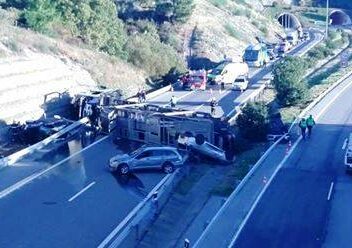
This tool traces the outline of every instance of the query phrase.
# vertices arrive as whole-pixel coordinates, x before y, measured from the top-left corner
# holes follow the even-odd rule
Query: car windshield
[[[247,61],[254,61],[258,60],[259,52],[258,50],[246,50],[244,55],[244,59]]]
[[[234,81],[236,82],[245,82],[245,79],[243,78],[239,78]]]

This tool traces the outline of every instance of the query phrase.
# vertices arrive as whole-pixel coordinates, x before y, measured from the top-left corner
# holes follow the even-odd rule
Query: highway
[[[126,216],[150,191],[165,175],[161,173],[139,173],[126,179],[112,174],[106,168],[109,158],[119,153],[125,153],[134,149],[123,142],[114,145],[110,137],[102,137],[93,145],[78,137],[68,143],[64,143],[55,148],[51,147],[39,157],[37,153],[22,159],[12,166],[1,170],[0,179],[0,247],[97,247],[105,238]]]
[[[98,139],[91,139],[83,135],[72,140],[67,143],[60,143],[34,153],[16,162],[13,166],[1,169],[0,178],[0,247],[97,247],[106,237],[150,191],[165,175],[161,173],[139,173],[128,178],[122,178],[114,175],[106,169],[108,159],[119,153],[125,153],[135,149],[122,142],[115,145],[110,137],[98,137]],[[152,99],[151,104],[167,105],[173,93],[179,98],[178,106],[185,109],[209,112],[208,102],[214,95],[219,101],[217,115],[230,115],[235,107],[245,100],[264,82],[260,79],[269,74],[271,67],[269,66],[261,70],[251,71],[251,87],[242,94],[228,89],[222,93],[218,90],[199,92],[180,91],[170,92]],[[305,49],[307,44],[303,43],[293,51],[300,52]],[[313,35],[309,43],[318,42],[319,37]]]
[[[352,94],[352,77],[349,77],[346,91],[339,96],[321,117],[318,121],[311,139],[301,141],[275,177],[254,209],[244,227],[235,241],[233,247],[312,247],[351,247],[352,237],[350,233],[352,229],[352,179],[350,175],[346,175],[343,162],[344,156],[344,143],[352,129],[352,102],[350,98]]]
[[[225,91],[220,91],[218,86],[210,86],[204,91],[199,90],[193,91],[189,91],[180,89],[176,89],[172,92],[167,92],[149,100],[148,103],[163,106],[169,106],[169,102],[173,94],[178,100],[176,108],[188,110],[193,110],[201,112],[206,112],[210,113],[210,104],[211,98],[215,97],[218,102],[215,115],[217,117],[225,116],[230,117],[234,114],[235,107],[240,105],[248,100],[254,92],[264,84],[270,78],[272,66],[272,62],[266,67],[261,69],[255,68],[250,68],[250,80],[249,78],[250,85],[247,90],[242,93],[239,91],[235,91],[230,88],[230,86],[226,86]],[[317,43],[321,40],[322,36],[319,32],[312,31],[310,41],[302,42],[288,53],[290,55],[300,55],[306,52],[309,47]]]

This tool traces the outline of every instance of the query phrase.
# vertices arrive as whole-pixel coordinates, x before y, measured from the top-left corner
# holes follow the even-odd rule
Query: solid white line
[[[16,190],[20,189],[22,187],[27,184],[46,173],[55,168],[61,165],[67,161],[71,158],[97,144],[108,138],[110,136],[107,136],[93,143],[81,150],[75,153],[61,161],[37,173],[35,173],[20,181],[14,184],[0,192],[0,199],[10,194]]]
[[[302,137],[299,137],[297,141],[294,144],[289,152],[286,156],[281,162],[278,166],[266,185],[265,185],[263,189],[255,201],[250,210],[247,214],[233,238],[229,246],[229,247],[233,247],[242,230],[259,202],[274,178],[283,165],[287,160],[293,152],[299,143],[302,139]],[[317,121],[321,116],[330,106],[347,88],[351,86],[351,82],[350,82],[340,90],[320,111],[316,116]]]
[[[332,193],[333,188],[334,186],[334,182],[331,182],[330,188],[329,191],[327,198],[328,202],[330,200]]]
[[[342,151],[343,149],[344,151],[347,146],[348,139],[346,138],[343,144],[342,149]]]
[[[97,182],[94,181],[88,185],[84,188],[69,199],[68,202],[71,202],[87,190],[91,187]]]
[[[278,166],[269,180],[265,185],[263,189],[258,196],[247,214],[245,218],[242,222],[240,226],[228,247],[231,248],[233,247],[240,234],[242,230],[246,224],[248,220],[251,216],[254,210],[264,194],[270,185],[272,181],[275,177],[278,172],[282,167],[287,160],[293,152],[299,143],[302,139],[302,137],[300,137],[294,144],[289,152],[281,162]]]

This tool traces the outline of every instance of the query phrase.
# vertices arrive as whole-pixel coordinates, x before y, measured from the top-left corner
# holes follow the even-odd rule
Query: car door
[[[135,157],[133,162],[133,166],[135,169],[139,169],[150,168],[150,167],[152,163],[152,151],[148,150],[141,152],[140,154]]]

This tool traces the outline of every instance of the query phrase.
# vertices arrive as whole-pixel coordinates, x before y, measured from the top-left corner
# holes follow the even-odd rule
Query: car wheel
[[[163,171],[167,174],[169,174],[173,172],[174,171],[174,167],[172,163],[170,162],[165,162],[162,168],[163,168]]]
[[[119,165],[119,171],[121,175],[125,175],[129,174],[129,166],[126,164],[123,164]]]

